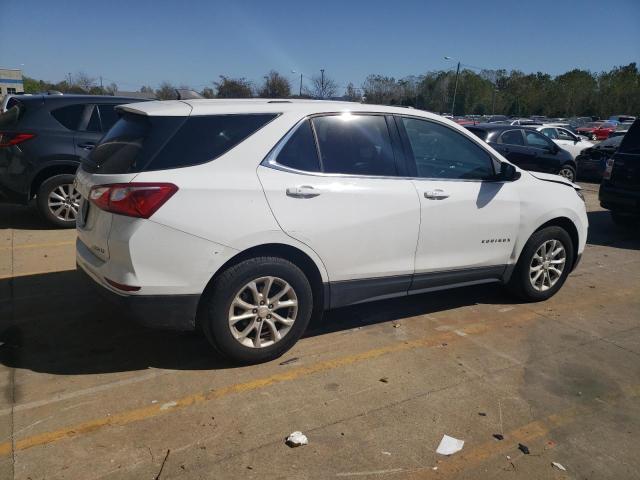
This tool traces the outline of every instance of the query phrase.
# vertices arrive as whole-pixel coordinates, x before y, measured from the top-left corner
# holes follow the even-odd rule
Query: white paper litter
[[[443,455],[451,455],[463,449],[464,440],[460,440],[447,435],[443,435],[443,437],[436,451],[436,453]]]
[[[303,433],[299,431],[295,431],[288,436],[286,440],[286,444],[291,447],[296,447],[306,445],[308,444],[308,439]]]
[[[561,464],[557,462],[551,462],[552,466],[562,471],[566,471],[566,468]]]

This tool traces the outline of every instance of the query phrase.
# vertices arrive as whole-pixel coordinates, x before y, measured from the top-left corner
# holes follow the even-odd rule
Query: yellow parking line
[[[156,404],[111,415],[91,420],[75,425],[21,439],[15,442],[15,450],[23,450],[92,432],[107,426],[121,426],[155,417],[190,406],[236,394],[260,389],[273,385],[291,381],[304,377],[373,359],[389,354],[426,347],[436,346],[444,342],[451,343],[465,338],[453,332],[443,332],[416,340],[399,343],[313,364],[305,367],[301,367],[269,376],[186,396],[164,405]],[[471,327],[467,333],[471,335],[499,328],[499,322],[485,328]],[[9,455],[12,450],[11,442],[0,443],[0,455]],[[528,311],[527,321],[538,316]],[[462,328],[457,332],[466,330]],[[515,319],[511,318],[510,323]]]
[[[68,269],[60,270],[61,269],[54,270],[36,271],[22,272],[5,275],[0,275],[0,280],[2,280],[27,276],[38,275],[50,274],[55,273],[60,273],[74,271],[76,270],[72,268]]]
[[[521,426],[505,434],[505,441],[499,442],[491,440],[470,449],[466,449],[458,456],[439,463],[437,471],[433,471],[430,466],[409,472],[406,478],[414,480],[429,478],[437,474],[438,478],[456,478],[463,472],[474,466],[498,455],[502,455],[515,451],[518,443],[532,442],[548,435],[553,430],[573,422],[577,419],[595,412],[599,406],[594,402],[590,405],[582,405],[571,407]],[[623,386],[622,393],[608,395],[601,399],[610,404],[620,400],[640,397],[640,385]]]
[[[47,243],[31,244],[17,245],[5,247],[0,247],[0,251],[7,250],[33,249],[38,248],[48,248],[64,246],[75,245],[75,241],[65,241],[63,242],[55,242]]]

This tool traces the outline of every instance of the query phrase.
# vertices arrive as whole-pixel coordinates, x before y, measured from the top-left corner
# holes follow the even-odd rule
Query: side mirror
[[[496,181],[514,181],[520,178],[521,174],[511,163],[501,162],[499,171],[495,177]]]

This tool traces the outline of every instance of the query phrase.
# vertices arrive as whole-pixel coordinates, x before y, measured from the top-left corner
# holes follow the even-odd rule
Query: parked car
[[[615,153],[619,147],[623,136],[611,137],[591,147],[585,149],[576,157],[577,171],[577,177],[601,180],[606,167],[606,163]]]
[[[602,207],[610,210],[612,218],[619,225],[640,228],[640,120],[636,120],[622,140],[617,151],[607,162],[599,192],[599,199]]]
[[[609,121],[611,121],[619,123],[633,123],[636,119],[636,117],[628,115],[613,115],[609,117]]]
[[[549,138],[530,127],[490,124],[481,124],[466,127],[480,138],[484,140],[511,162],[523,169],[560,175],[571,181],[575,181],[576,165],[571,154],[554,143]]]
[[[78,207],[79,194],[73,187],[74,174],[78,166],[108,129],[116,122],[117,116],[114,109],[117,105],[141,100],[108,96],[66,95],[13,95],[7,104],[7,111],[0,113],[0,201],[27,205],[35,196],[38,210],[50,224],[60,227],[74,227]]]
[[[627,133],[633,122],[626,122],[624,123],[620,123],[616,126],[615,130],[610,133],[608,138],[616,137],[619,136],[623,136]]]
[[[541,125],[543,126],[533,127],[549,138],[561,148],[569,152],[574,160],[575,160],[582,150],[593,146],[594,144],[580,136],[576,135],[566,128],[562,127],[558,127],[551,125]]]
[[[528,118],[518,118],[520,119],[511,120],[509,125],[526,126],[531,126],[542,125],[542,122]]]
[[[616,126],[613,122],[604,122],[598,121],[588,123],[583,126],[576,129],[577,133],[586,136],[590,139],[594,141],[599,141],[608,138],[609,134],[615,130]]]
[[[156,102],[120,106],[123,115],[78,170],[76,181],[82,199],[77,228],[77,264],[107,296],[117,299],[152,325],[188,329],[201,329],[216,349],[237,362],[259,362],[275,358],[291,348],[305,330],[313,311],[457,286],[496,281],[506,283],[525,300],[544,300],[556,293],[580,258],[586,242],[587,218],[579,187],[560,177],[518,170],[490,146],[450,120],[419,110],[343,102],[268,100],[204,100]]]

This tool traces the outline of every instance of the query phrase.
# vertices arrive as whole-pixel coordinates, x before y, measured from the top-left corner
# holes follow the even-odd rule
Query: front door
[[[275,218],[286,233],[313,249],[324,262],[331,284],[332,306],[353,303],[364,299],[407,291],[410,283],[420,220],[420,205],[412,181],[399,177],[386,117],[380,115],[329,115],[303,121],[276,149],[258,170],[258,175]]]
[[[512,182],[499,182],[494,180],[497,161],[478,143],[448,126],[436,122],[402,116],[398,120],[412,163],[414,181],[421,204],[420,232],[415,261],[415,277],[412,289],[417,290],[448,283],[459,283],[500,277],[513,252],[520,219],[520,203],[517,190]]]
[[[491,142],[490,145],[499,152],[513,164],[527,170],[535,170],[536,153],[526,145],[522,129],[505,130],[499,135],[496,142]]]

